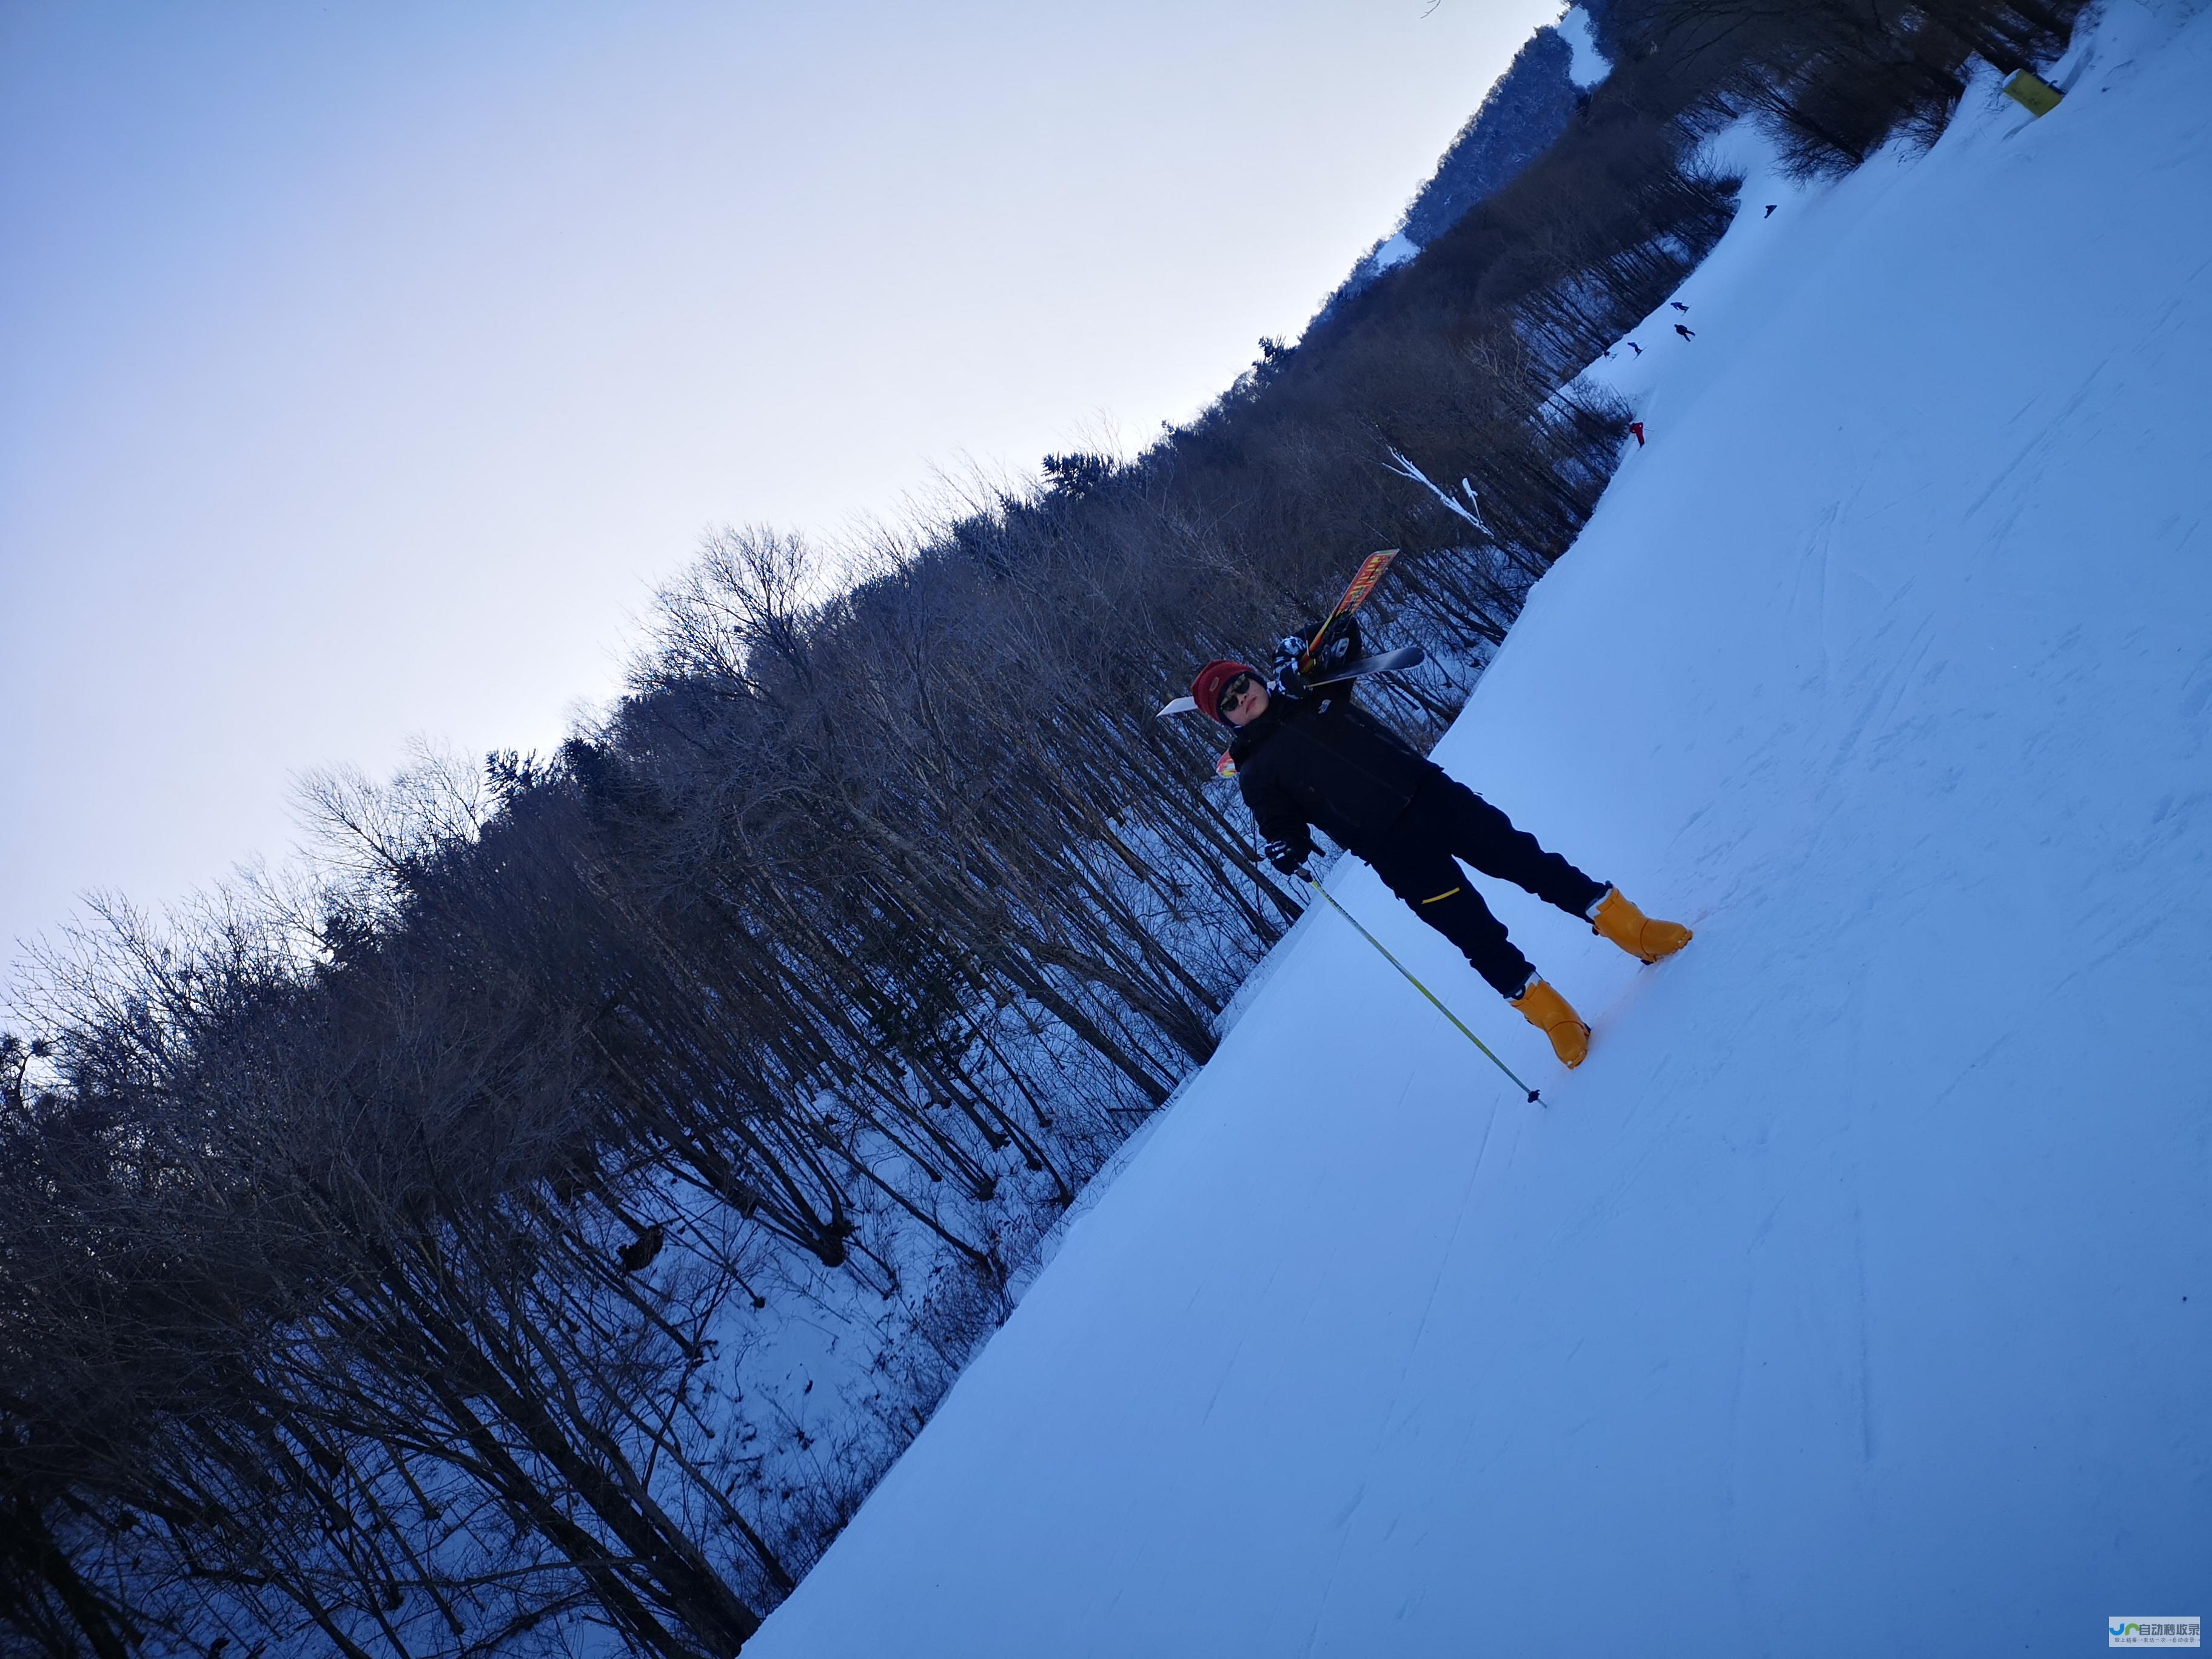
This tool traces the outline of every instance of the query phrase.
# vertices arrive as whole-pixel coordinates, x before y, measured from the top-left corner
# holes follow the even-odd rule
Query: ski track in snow
[[[1578,544],[1540,588],[1437,757],[1570,858],[1700,933],[1681,957],[1645,970],[1519,893],[1483,884],[1517,939],[1596,1027],[1590,1061],[1570,1077],[1450,950],[1350,861],[1330,889],[1535,1085],[1550,1109],[1528,1105],[1336,916],[1303,923],[1205,1072],[1181,1093],[823,1562],[747,1648],[762,1657],[1063,1656],[2075,1653],[2118,1611],[2201,1612],[2212,1583],[2211,1091],[2200,1041],[2212,1024],[2212,561],[2207,537],[2212,366],[2212,15],[2118,0],[2054,73],[2069,99],[2040,123],[1978,83],[1936,149],[1806,191],[1753,173],[1737,226],[1681,291],[1697,340],[1680,340],[1663,307],[1595,374],[1613,380],[1648,425]]]

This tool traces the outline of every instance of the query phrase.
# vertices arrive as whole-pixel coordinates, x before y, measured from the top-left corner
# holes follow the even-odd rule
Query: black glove
[[[1314,855],[1315,848],[1309,840],[1277,839],[1267,842],[1265,850],[1269,862],[1278,872],[1287,876],[1307,878],[1304,866],[1308,860]]]
[[[1299,664],[1308,641],[1297,635],[1286,635],[1279,641],[1275,648],[1273,660],[1276,684],[1286,695],[1294,698],[1304,695],[1308,688]]]

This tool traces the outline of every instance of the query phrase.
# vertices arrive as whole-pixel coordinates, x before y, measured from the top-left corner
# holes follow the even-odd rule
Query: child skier
[[[1512,882],[1559,908],[1592,923],[1593,930],[1649,964],[1679,951],[1693,935],[1680,924],[1646,918],[1618,889],[1591,878],[1515,827],[1505,816],[1352,703],[1350,681],[1309,688],[1298,667],[1307,641],[1293,635],[1279,642],[1273,684],[1249,664],[1224,659],[1208,662],[1195,674],[1190,694],[1198,708],[1234,732],[1228,751],[1274,868],[1297,876],[1315,851],[1310,829],[1319,828],[1370,865],[1408,907],[1462,950],[1474,969],[1549,1040],[1561,1062],[1574,1068],[1587,1054],[1589,1029],[1562,996],[1538,975],[1461,872],[1455,858],[1483,873]],[[1357,626],[1347,626],[1330,655],[1358,655]]]

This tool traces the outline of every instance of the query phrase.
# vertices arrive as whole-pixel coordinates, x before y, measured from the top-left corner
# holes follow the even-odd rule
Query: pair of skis
[[[1338,624],[1360,608],[1400,551],[1394,549],[1372,553],[1364,561],[1338,602],[1303,650],[1298,659],[1299,671],[1310,689],[1339,684],[1370,674],[1414,667],[1425,660],[1425,651],[1417,646],[1370,654],[1339,665],[1325,674],[1316,675],[1311,670]],[[1198,711],[1194,698],[1186,696],[1170,701],[1158,712],[1161,718]],[[1216,761],[1215,772],[1217,778],[1233,778],[1237,770],[1226,751]]]
[[[1425,659],[1419,647],[1371,654],[1341,665],[1324,676],[1314,677],[1310,672],[1338,623],[1359,609],[1400,551],[1394,549],[1372,553],[1364,561],[1345,592],[1299,656],[1299,669],[1310,686],[1334,684],[1370,673],[1414,666]],[[1161,707],[1158,714],[1161,718],[1198,711],[1194,699],[1184,695]]]

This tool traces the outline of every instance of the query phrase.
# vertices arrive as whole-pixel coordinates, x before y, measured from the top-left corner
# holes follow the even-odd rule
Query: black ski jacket
[[[1264,840],[1311,842],[1309,826],[1319,828],[1340,844],[1363,856],[1385,838],[1421,786],[1444,773],[1351,701],[1348,687],[1331,688],[1294,700],[1272,690],[1268,707],[1260,718],[1236,732],[1228,748],[1243,793]]]

